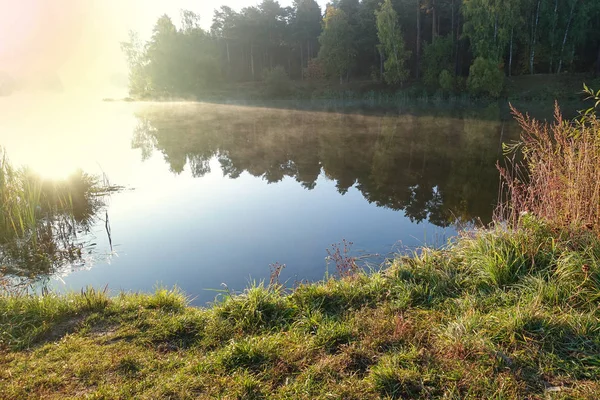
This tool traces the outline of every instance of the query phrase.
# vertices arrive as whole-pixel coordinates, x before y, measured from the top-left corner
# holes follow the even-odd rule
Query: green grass
[[[194,308],[180,291],[161,288],[153,294],[121,294],[111,298],[105,292],[92,290],[64,295],[28,296],[0,295],[0,399],[120,398],[340,399],[412,398],[469,399],[596,399],[600,389],[600,240],[590,232],[566,231],[527,217],[516,232],[500,226],[463,234],[442,250],[423,249],[410,257],[398,257],[385,270],[303,285],[291,290],[257,284],[238,296],[227,296],[208,308]]]

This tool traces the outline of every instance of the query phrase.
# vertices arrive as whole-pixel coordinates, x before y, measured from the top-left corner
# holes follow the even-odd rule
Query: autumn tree
[[[407,79],[409,72],[405,64],[406,59],[410,57],[410,53],[406,50],[397,14],[392,5],[391,0],[385,0],[381,7],[381,9],[375,12],[378,38],[385,57],[384,68],[384,75],[385,81],[389,84],[401,84]]]
[[[324,22],[324,28],[322,33],[319,38],[320,47],[319,58],[322,62],[328,75],[339,77],[340,83],[349,78],[349,73],[355,62],[356,52],[352,38],[350,25],[345,12],[332,6],[328,6]]]

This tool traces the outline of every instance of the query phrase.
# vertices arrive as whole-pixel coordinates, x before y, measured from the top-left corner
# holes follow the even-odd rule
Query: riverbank
[[[561,103],[580,102],[587,96],[582,95],[582,83],[586,83],[591,87],[599,87],[598,78],[588,74],[538,74],[506,77],[504,87],[498,99],[470,96],[463,83],[451,91],[434,90],[419,82],[406,84],[403,88],[392,88],[380,82],[369,80],[355,80],[341,84],[335,81],[294,81],[278,82],[276,86],[272,86],[262,81],[238,83],[224,83],[217,88],[209,89],[195,95],[179,96],[163,96],[144,98],[125,98],[124,101],[204,101],[211,102],[292,100],[331,101],[359,101],[376,105],[412,103],[416,102],[460,106],[470,106],[493,103],[498,101],[515,103],[526,102],[552,102],[558,99]],[[105,99],[105,101],[114,101],[114,99]]]
[[[352,260],[343,257],[336,262],[342,277],[285,290],[277,284],[254,286],[241,295],[226,296],[209,308],[189,308],[184,293],[159,288],[155,294],[122,294],[115,297],[94,290],[65,296],[0,296],[0,397],[6,399],[29,398],[245,398],[306,398],[376,399],[381,398],[595,398],[600,391],[600,308],[600,241],[593,232],[559,229],[525,216],[517,231],[498,227],[463,234],[442,250],[423,249],[412,257],[399,257],[381,271],[363,272],[354,269]]]

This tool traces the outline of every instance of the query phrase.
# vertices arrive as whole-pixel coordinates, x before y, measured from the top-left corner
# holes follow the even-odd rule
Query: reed
[[[4,151],[0,148],[0,262],[3,267],[0,276],[5,286],[11,284],[20,290],[23,285],[27,286],[38,277],[50,275],[56,267],[70,261],[74,261],[80,257],[83,244],[77,237],[77,232],[88,232],[104,204],[104,196],[115,188],[106,181],[78,170],[65,180],[45,180],[28,168],[17,168],[12,165]]]
[[[506,148],[512,156],[509,166],[499,168],[504,182],[503,195],[499,210],[499,216],[517,226],[521,216],[529,212],[548,222],[561,227],[592,230],[600,236],[600,121],[595,114],[595,108],[591,108],[581,113],[577,119],[570,121],[563,118],[558,104],[556,103],[553,123],[542,122],[521,113],[511,106],[514,115],[523,130],[520,141]],[[600,91],[594,92],[586,87],[586,91],[595,102],[596,106],[600,105]]]

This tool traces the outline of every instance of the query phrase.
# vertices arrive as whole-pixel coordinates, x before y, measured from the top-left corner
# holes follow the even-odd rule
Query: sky
[[[112,76],[126,74],[126,67],[119,45],[120,41],[126,40],[130,30],[138,31],[142,38],[149,38],[154,23],[161,15],[167,13],[177,24],[181,9],[187,9],[200,14],[202,26],[209,29],[214,9],[226,4],[236,10],[258,4],[258,0],[51,0],[0,0],[0,71],[35,81],[58,75],[64,87],[89,87],[105,85]],[[292,0],[279,0],[282,6],[291,5]],[[318,0],[323,9],[327,0]]]

